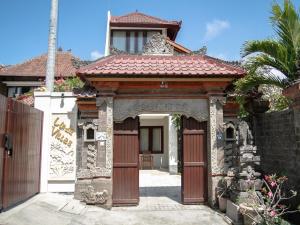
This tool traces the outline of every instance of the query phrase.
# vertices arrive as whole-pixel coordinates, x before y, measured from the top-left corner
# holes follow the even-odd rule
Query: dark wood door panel
[[[139,154],[139,142],[138,129],[139,123],[138,117],[134,119],[130,118],[121,123],[114,123],[114,133],[113,174],[113,206],[124,205],[137,205],[139,201],[139,162],[138,158]]]
[[[183,162],[182,185],[182,202],[185,204],[194,204],[205,203],[207,196],[207,163],[206,144],[207,140],[206,135],[206,122],[199,122],[195,119],[191,118],[182,117],[183,139]]]

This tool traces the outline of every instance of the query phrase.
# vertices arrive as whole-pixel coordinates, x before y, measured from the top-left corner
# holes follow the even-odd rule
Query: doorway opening
[[[172,121],[172,116],[168,114],[139,114],[139,121],[139,185],[140,201],[139,203],[141,207],[145,206],[161,204],[166,205],[178,204],[181,203],[181,174],[178,170],[179,155],[178,146],[178,137],[176,128]]]

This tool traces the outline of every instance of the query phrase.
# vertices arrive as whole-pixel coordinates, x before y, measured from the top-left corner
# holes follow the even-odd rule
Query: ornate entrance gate
[[[113,194],[112,198],[113,202],[113,205],[137,205],[139,201],[139,167],[138,163],[139,149],[139,138],[138,133],[139,121],[139,117],[134,118],[136,119],[128,118],[121,123],[114,123],[114,129],[113,166]]]
[[[139,167],[138,163],[139,145],[139,137],[138,133],[139,123],[139,117],[137,115],[134,119],[129,117],[122,122],[114,122],[113,173],[113,193],[112,200],[114,206],[123,205],[137,205],[139,202]],[[207,153],[206,155],[207,139],[206,133],[207,127],[207,122],[200,122],[195,119],[183,116],[182,119],[183,151],[183,169],[181,186],[182,188],[182,204],[195,204],[204,203],[207,199]]]
[[[193,204],[202,203],[207,200],[207,156],[206,152],[207,144],[206,145],[207,139],[206,134],[207,126],[207,122],[199,122],[192,118],[187,118],[184,116],[182,117],[183,143],[183,162],[182,185],[182,202],[185,204]]]

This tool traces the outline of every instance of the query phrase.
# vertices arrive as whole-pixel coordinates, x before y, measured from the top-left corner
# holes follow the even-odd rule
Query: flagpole
[[[49,30],[48,49],[47,67],[46,72],[46,85],[47,91],[51,92],[53,91],[55,72],[55,68],[56,48],[57,31],[58,11],[58,0],[51,0],[50,24]]]

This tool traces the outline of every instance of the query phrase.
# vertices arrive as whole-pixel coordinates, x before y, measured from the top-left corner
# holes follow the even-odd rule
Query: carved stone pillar
[[[214,205],[216,202],[216,193],[215,189],[220,179],[224,172],[224,140],[223,117],[223,106],[225,103],[225,98],[220,96],[209,96],[209,124],[208,129],[209,133],[208,138],[209,136],[208,161],[208,191],[209,201],[210,205]]]
[[[87,157],[81,157],[83,161],[87,160],[86,164],[82,163],[84,166],[77,171],[77,181],[75,187],[75,193],[74,195],[76,199],[80,199],[88,204],[102,205],[106,208],[112,208],[112,170],[113,148],[113,96],[99,96],[96,103],[98,110],[98,129],[95,133],[95,140],[94,145],[88,145],[88,147],[82,150],[88,153],[82,152],[81,156],[87,155]],[[91,158],[93,159],[91,163]]]

